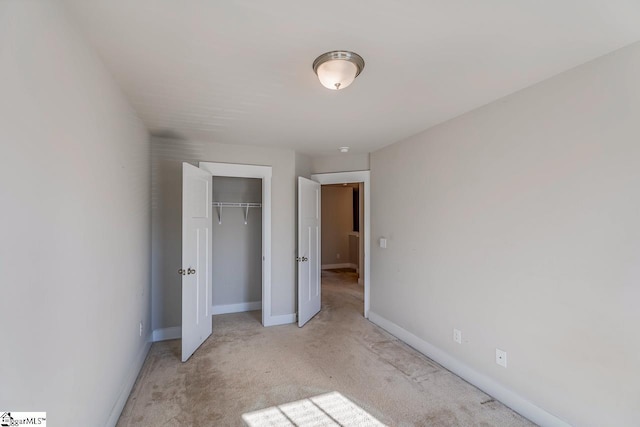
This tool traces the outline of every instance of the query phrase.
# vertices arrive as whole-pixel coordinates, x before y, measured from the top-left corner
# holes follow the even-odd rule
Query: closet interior
[[[262,310],[262,179],[213,176],[213,208],[212,253],[213,259],[212,298],[213,314],[258,310]]]

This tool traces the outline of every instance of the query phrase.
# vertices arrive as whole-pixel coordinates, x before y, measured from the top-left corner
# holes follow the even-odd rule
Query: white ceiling
[[[365,1],[235,0],[65,0],[68,8],[115,77],[143,121],[153,134],[225,143],[287,147],[312,155],[334,155],[340,146],[351,146],[353,153],[370,152],[640,39],[640,0],[369,0]],[[351,86],[338,92],[322,88],[311,68],[313,60],[324,52],[338,49],[353,50],[365,58],[366,68]]]

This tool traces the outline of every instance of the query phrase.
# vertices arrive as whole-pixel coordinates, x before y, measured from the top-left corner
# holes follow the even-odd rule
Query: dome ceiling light
[[[332,90],[339,90],[348,87],[363,70],[365,63],[362,57],[354,52],[346,51],[331,51],[320,55],[313,63],[313,68],[321,83],[325,87]]]

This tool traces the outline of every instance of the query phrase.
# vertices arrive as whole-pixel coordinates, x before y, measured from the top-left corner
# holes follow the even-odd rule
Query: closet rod
[[[241,208],[246,207],[260,207],[263,205],[260,203],[245,203],[225,202],[212,202],[213,206],[216,207],[237,207]]]

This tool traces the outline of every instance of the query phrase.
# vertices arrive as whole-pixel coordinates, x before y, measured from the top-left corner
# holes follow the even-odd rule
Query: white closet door
[[[183,162],[182,250],[182,359],[184,363],[212,333],[211,301],[212,233],[212,177],[210,173]]]
[[[321,310],[320,255],[320,184],[299,176],[298,181],[298,309],[298,324],[300,328]]]

